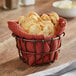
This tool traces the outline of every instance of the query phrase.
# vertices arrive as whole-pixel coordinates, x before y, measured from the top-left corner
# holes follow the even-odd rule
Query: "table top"
[[[40,14],[45,13],[50,13],[51,9],[52,11],[51,4],[52,2],[56,0],[37,0],[35,5],[23,7],[17,8],[19,9],[11,10],[4,10],[0,9],[0,75],[3,76],[22,76],[33,73],[39,71],[54,67],[65,63],[76,59],[76,18],[67,19],[68,22],[67,25],[65,32],[66,34],[64,38],[62,40],[62,44],[61,51],[59,55],[59,57],[57,61],[54,62],[56,63],[51,64],[51,63],[46,65],[40,66],[33,66],[33,67],[26,64],[22,62],[19,58],[17,49],[15,45],[16,45],[15,40],[11,35],[11,31],[8,28],[7,21],[10,20],[16,20],[19,16],[24,15],[25,15],[29,12],[31,11],[35,11]]]

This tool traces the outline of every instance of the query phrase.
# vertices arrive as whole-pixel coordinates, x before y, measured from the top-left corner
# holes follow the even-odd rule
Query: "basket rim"
[[[39,40],[33,39],[28,39],[20,37],[13,33],[12,34],[13,37],[18,38],[25,41],[29,41],[33,42],[36,41],[34,42],[40,41],[38,42],[43,41],[44,42],[45,41],[56,40],[62,38],[64,35],[65,37],[65,32],[64,32],[60,35],[56,35],[58,36],[53,38],[47,39],[43,39]]]

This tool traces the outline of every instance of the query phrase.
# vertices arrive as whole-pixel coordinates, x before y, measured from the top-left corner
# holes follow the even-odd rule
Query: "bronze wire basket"
[[[28,40],[24,38],[22,38],[18,36],[13,33],[12,34],[13,38],[14,36],[16,40],[16,46],[18,50],[19,56],[20,59],[25,63],[30,64],[28,62],[28,58],[27,54],[34,55],[35,59],[35,64],[33,65],[41,65],[49,63],[53,63],[55,60],[57,50],[60,52],[61,42],[61,37],[65,36],[65,32],[61,33],[63,34],[57,36],[57,37],[44,40]],[[58,39],[60,40],[60,44],[59,49],[58,47],[57,49],[53,51],[49,50],[51,51],[46,53],[44,51],[44,42],[51,41],[51,44],[50,48],[52,48],[52,44],[53,40],[55,40]],[[47,54],[51,54],[52,52],[56,53],[54,54],[54,58],[52,62],[50,59],[50,56],[49,58],[49,62],[45,63],[43,63],[43,55]],[[26,42],[28,41],[33,42],[34,52],[34,53],[29,52],[27,51]],[[42,53],[36,53],[36,48],[35,43],[37,42],[42,42]],[[20,40],[24,41],[23,40],[25,41],[25,45],[26,51],[21,50],[18,48],[17,39],[19,39],[19,44],[21,45],[21,44]],[[42,64],[36,64],[36,55],[42,55]],[[23,52],[26,54],[27,60],[26,62],[22,54],[22,53]],[[19,47],[22,48],[21,46]]]

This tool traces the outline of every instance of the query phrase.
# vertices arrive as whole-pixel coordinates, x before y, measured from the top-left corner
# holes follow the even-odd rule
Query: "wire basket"
[[[22,38],[18,36],[13,33],[12,34],[14,38],[15,36],[16,42],[16,46],[18,49],[19,56],[21,60],[25,63],[29,64],[30,65],[42,65],[47,63],[51,63],[49,62],[53,63],[56,59],[57,61],[58,55],[59,51],[60,53],[61,41],[62,39],[61,38],[65,35],[64,31],[62,34],[54,38],[52,38],[44,40],[28,40],[24,38]],[[48,45],[49,49],[48,51],[47,47]],[[39,50],[37,50],[38,47]],[[33,50],[33,51],[30,50],[34,49]],[[38,43],[39,45],[37,45]],[[40,49],[39,47],[40,46]]]

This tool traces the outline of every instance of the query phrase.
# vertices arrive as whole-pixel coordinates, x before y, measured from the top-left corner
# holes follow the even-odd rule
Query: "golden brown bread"
[[[49,16],[54,25],[57,25],[59,18],[58,14],[54,12],[53,12],[49,14]]]
[[[50,21],[50,17],[46,14],[42,14],[41,19],[45,21]]]
[[[21,28],[22,26],[24,30],[29,34],[37,35],[41,35],[41,34],[45,36],[46,37],[54,35],[55,31],[55,26],[57,25],[59,18],[59,16],[54,12],[48,15],[46,14],[42,14],[41,18],[37,13],[33,12],[31,12],[26,16],[28,17],[20,16],[18,19],[19,23],[21,26]]]

